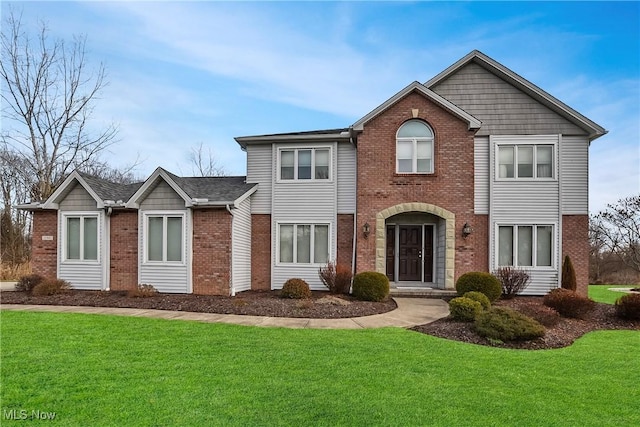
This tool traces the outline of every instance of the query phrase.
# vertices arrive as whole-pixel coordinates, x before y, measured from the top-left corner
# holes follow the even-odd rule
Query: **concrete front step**
[[[449,290],[428,288],[412,287],[399,287],[401,288],[392,287],[390,290],[390,295],[393,297],[417,297],[434,298],[455,297],[458,293],[454,290]]]

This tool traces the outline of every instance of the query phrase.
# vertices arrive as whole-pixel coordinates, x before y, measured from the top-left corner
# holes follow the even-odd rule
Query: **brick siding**
[[[192,265],[193,293],[205,295],[230,295],[231,289],[231,256],[232,216],[224,209],[195,209],[193,213],[193,246]]]
[[[126,290],[135,289],[138,283],[138,211],[116,211],[111,212],[110,221],[110,290]]]
[[[46,277],[53,278],[57,277],[57,245],[58,241],[57,224],[58,212],[53,210],[41,210],[33,212],[32,247],[32,272]],[[43,240],[43,236],[51,236],[53,240]]]
[[[337,247],[336,262],[351,268],[353,255],[353,228],[354,214],[337,214]]]
[[[589,244],[588,227],[589,219],[588,215],[563,215],[562,220],[562,251],[561,264],[558,268],[561,270],[565,255],[570,257],[575,270],[577,282],[577,292],[584,296],[588,295],[589,271]]]
[[[251,290],[271,290],[271,215],[267,214],[253,214],[251,217],[252,222],[251,239]]]

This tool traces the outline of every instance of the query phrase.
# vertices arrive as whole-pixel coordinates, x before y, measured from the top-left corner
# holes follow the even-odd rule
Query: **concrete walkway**
[[[0,310],[101,314],[182,320],[198,321],[208,323],[224,323],[250,326],[294,328],[333,329],[356,329],[390,327],[397,327],[408,328],[418,325],[429,323],[449,315],[448,305],[445,301],[437,299],[415,298],[395,298],[398,308],[390,312],[381,314],[361,317],[336,319],[288,318],[277,317],[188,312],[144,309],[98,307],[7,304],[0,305]]]

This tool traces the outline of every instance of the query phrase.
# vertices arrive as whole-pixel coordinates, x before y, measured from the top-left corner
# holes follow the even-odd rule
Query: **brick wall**
[[[455,214],[455,278],[466,272],[487,264],[487,244],[486,233],[477,231],[486,228],[486,218],[474,215],[473,207],[474,197],[474,132],[468,130],[467,124],[416,92],[412,92],[365,125],[364,130],[358,137],[357,216],[357,229],[361,230],[366,221],[372,229],[368,240],[359,236],[357,240],[357,271],[375,270],[375,234],[376,214],[385,208],[408,202],[420,202],[436,205]],[[413,118],[411,109],[418,109],[418,118],[428,123],[434,131],[434,175],[396,175],[396,133],[401,124]],[[467,240],[462,239],[460,229],[465,222],[469,222],[477,230]]]
[[[41,210],[33,212],[32,247],[32,272],[43,276],[52,278],[57,277],[57,245],[58,241],[57,230],[57,222],[58,212],[53,210]],[[52,240],[43,240],[43,236],[52,237]]]
[[[589,220],[588,215],[563,215],[562,220],[562,245],[561,264],[564,260],[565,254],[570,257],[575,270],[577,282],[577,292],[584,296],[588,295],[589,269],[589,247],[588,226]],[[559,266],[561,271],[562,264]]]
[[[193,293],[207,295],[230,295],[231,285],[231,236],[232,216],[224,209],[195,209],[193,213],[193,242],[192,269]]]
[[[110,220],[110,290],[124,290],[135,289],[138,283],[138,211],[120,211],[116,210],[111,213]]]
[[[267,214],[253,214],[251,217],[252,221],[251,264],[251,290],[271,290],[271,215]]]
[[[353,227],[354,215],[350,214],[337,214],[337,251],[336,260],[338,264],[342,264],[351,268],[353,253]]]

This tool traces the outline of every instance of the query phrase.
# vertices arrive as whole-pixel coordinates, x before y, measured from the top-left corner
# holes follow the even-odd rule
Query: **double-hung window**
[[[64,248],[64,258],[68,261],[98,261],[98,214],[82,215],[69,214],[64,216],[65,235]]]
[[[528,178],[532,179],[547,178],[553,178],[553,145],[510,145],[498,145],[498,177],[509,179]]]
[[[330,180],[330,148],[326,148],[309,148],[283,149],[279,151],[280,155],[280,180]]]
[[[309,264],[325,264],[329,258],[329,224],[279,224],[278,229],[279,248],[278,261],[282,263]]]
[[[498,266],[539,267],[549,267],[553,265],[553,225],[498,225]]]
[[[411,120],[404,123],[398,130],[396,136],[396,173],[423,174],[434,173],[434,141],[433,132],[429,126],[420,120]]]
[[[159,262],[180,263],[183,261],[184,245],[184,216],[172,214],[149,214],[145,216],[146,226],[146,236],[145,240],[146,256],[146,261],[151,262]]]

